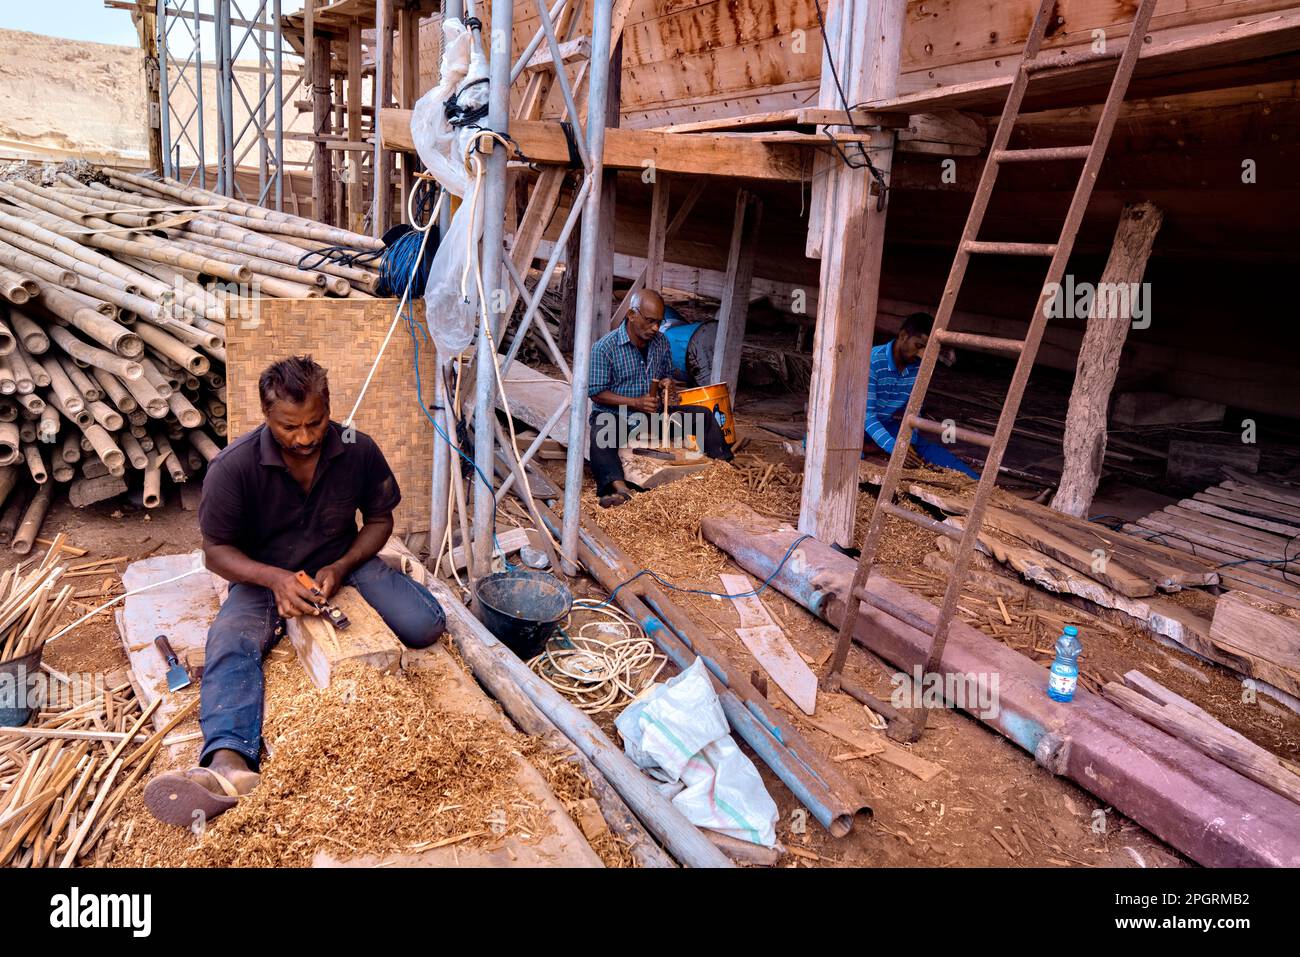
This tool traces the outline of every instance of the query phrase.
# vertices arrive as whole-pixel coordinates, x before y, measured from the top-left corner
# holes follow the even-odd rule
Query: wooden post
[[[644,283],[645,288],[658,291],[661,287],[667,234],[670,192],[670,175],[656,170],[652,190],[651,212]]]
[[[742,188],[737,191],[735,214],[724,289],[719,312],[719,321],[713,356],[711,383],[726,383],[730,390],[734,408],[738,387],[738,382],[758,237],[762,214],[762,202],[753,194]]]
[[[867,168],[850,168],[841,162],[829,174],[830,199],[820,274],[818,309],[808,414],[807,446],[799,530],[830,544],[852,545],[857,496],[858,463],[861,456],[870,352],[875,323],[887,208],[877,210],[877,196],[872,193],[873,176]],[[906,0],[859,0],[853,7],[852,30],[862,54],[849,75],[840,75],[851,103],[888,98],[896,94]],[[892,161],[892,147],[871,151],[872,161],[888,182]]]
[[[376,0],[376,17],[375,77],[372,86],[372,112],[375,143],[372,164],[373,183],[372,218],[372,236],[380,239],[392,224],[392,182],[395,169],[395,153],[382,147],[378,131],[380,109],[394,105],[393,88],[394,71],[393,66],[395,29],[394,0]]]
[[[400,106],[405,109],[413,109],[419,94],[419,13],[415,10],[403,9],[398,12],[399,33],[398,42],[400,62]],[[409,197],[414,185],[414,173],[419,165],[418,155],[412,153],[403,153],[401,161],[401,218],[405,220]]]
[[[353,19],[349,25],[347,61],[346,105],[348,138],[350,143],[359,143],[363,140],[362,119],[362,32],[359,19]],[[353,232],[364,233],[365,198],[362,170],[364,153],[358,150],[348,150],[346,162],[349,168],[349,177],[347,185],[348,227]]]
[[[1082,341],[1067,415],[1063,443],[1064,459],[1062,480],[1050,506],[1055,510],[1085,519],[1097,488],[1106,450],[1108,401],[1118,373],[1120,355],[1131,324],[1131,314],[1113,315],[1112,308],[1117,304],[1106,292],[1111,289],[1138,290],[1155,239],[1163,219],[1162,211],[1149,202],[1124,207]]]
[[[561,302],[558,343],[560,350],[567,356],[571,357],[573,353],[576,320],[578,261],[580,256],[581,230],[575,227],[571,232],[564,253],[565,270],[561,284]]]
[[[347,122],[344,83],[344,77],[340,74],[332,74],[331,79],[333,88],[332,101],[334,108],[333,130],[341,133]],[[338,187],[334,192],[336,206],[335,217],[335,224],[342,228],[346,228],[348,224],[348,215],[347,190],[341,178]],[[347,161],[345,156],[340,158],[339,166],[341,170],[347,170]],[[328,151],[332,156],[334,151]]]
[[[160,71],[156,12],[143,6],[135,8],[132,15],[137,29],[143,55],[146,85],[147,133],[150,168],[161,176],[164,171],[164,148],[161,135],[161,105]]]
[[[330,56],[330,42],[327,36],[316,34],[312,40],[311,87],[313,115],[313,134],[318,138],[332,132]],[[318,139],[313,145],[313,214],[320,221],[330,225],[340,225],[335,216],[335,205],[332,154],[326,143]]]

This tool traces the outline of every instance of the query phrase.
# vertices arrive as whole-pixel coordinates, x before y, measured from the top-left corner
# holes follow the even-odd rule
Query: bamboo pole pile
[[[40,184],[17,177],[0,184],[0,542],[26,555],[54,498],[55,483],[67,484],[70,502],[81,507],[138,487],[147,508],[163,502],[163,482],[183,484],[217,454],[226,437],[225,334],[228,322],[255,322],[259,298],[372,297],[378,285],[377,271],[325,258],[321,251],[339,247],[368,255],[383,249],[376,240],[169,181],[109,169],[43,172]]]

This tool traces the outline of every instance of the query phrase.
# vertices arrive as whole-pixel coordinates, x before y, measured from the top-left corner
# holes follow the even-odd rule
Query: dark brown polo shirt
[[[289,471],[269,428],[264,424],[237,439],[212,461],[204,478],[199,518],[205,544],[233,545],[254,560],[291,571],[304,570],[314,576],[320,568],[341,558],[358,534],[357,512],[368,519],[390,515],[401,499],[398,483],[377,444],[361,431],[350,430],[350,442],[343,441],[344,429],[331,421],[309,493],[304,493]]]

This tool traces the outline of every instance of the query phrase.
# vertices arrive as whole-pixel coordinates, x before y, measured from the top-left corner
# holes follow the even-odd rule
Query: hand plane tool
[[[350,621],[344,613],[336,606],[326,601],[324,596],[314,579],[303,571],[298,571],[296,576],[300,584],[309,590],[315,599],[314,603],[318,610],[338,629],[347,629],[350,625]]]

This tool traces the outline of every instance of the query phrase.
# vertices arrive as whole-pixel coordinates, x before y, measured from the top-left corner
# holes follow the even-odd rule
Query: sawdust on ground
[[[384,676],[363,665],[345,670],[327,689],[316,689],[291,654],[274,654],[266,660],[267,716],[264,732],[268,752],[259,786],[231,810],[212,820],[200,834],[156,822],[147,812],[138,791],[118,819],[119,839],[110,863],[115,866],[309,866],[318,850],[344,860],[365,854],[412,853],[443,843],[469,847],[494,846],[512,834],[528,842],[550,831],[544,809],[520,799],[516,762],[528,740],[506,731],[497,723],[445,710],[439,703],[441,678],[427,671]]]

